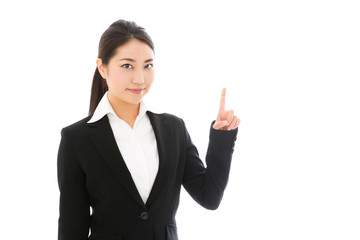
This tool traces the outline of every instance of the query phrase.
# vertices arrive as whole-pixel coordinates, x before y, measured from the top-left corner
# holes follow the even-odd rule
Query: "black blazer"
[[[216,209],[219,205],[228,180],[230,166],[237,130],[227,131],[214,130],[211,126],[209,144],[206,159],[207,169],[199,158],[197,149],[193,144],[187,131],[184,122],[179,118],[169,114],[155,114],[147,111],[156,137],[159,155],[159,167],[157,176],[146,204],[144,204],[140,196],[118,148],[108,120],[107,116],[94,123],[87,123],[91,116],[86,118],[63,129],[58,155],[58,180],[60,192],[60,212],[58,234],[58,240],[178,240],[175,216],[179,202],[181,184],[199,204],[208,209]],[[89,227],[91,232],[89,237]]]

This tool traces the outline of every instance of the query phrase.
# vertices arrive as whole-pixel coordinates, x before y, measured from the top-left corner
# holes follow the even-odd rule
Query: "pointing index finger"
[[[225,100],[226,92],[226,88],[223,88],[221,96],[220,105],[220,110],[225,110]]]

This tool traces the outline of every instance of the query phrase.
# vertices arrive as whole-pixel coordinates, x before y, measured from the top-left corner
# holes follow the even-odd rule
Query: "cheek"
[[[146,83],[147,85],[151,85],[154,80],[154,72],[152,71],[147,73],[146,73],[145,77]]]
[[[115,86],[121,86],[126,85],[130,82],[131,76],[128,74],[127,74],[120,70],[116,70],[118,71],[113,71],[109,74],[109,78],[108,80],[110,85]]]

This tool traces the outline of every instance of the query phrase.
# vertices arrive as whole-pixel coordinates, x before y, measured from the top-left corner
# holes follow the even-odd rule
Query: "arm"
[[[205,208],[214,210],[217,209],[220,203],[227,184],[230,168],[232,155],[237,133],[237,129],[230,131],[215,130],[212,126],[210,132],[209,144],[206,156],[206,161],[207,167],[205,168],[198,155],[198,152],[189,135],[185,127],[186,144],[187,144],[186,162],[183,181],[184,187],[194,199]]]
[[[89,206],[85,183],[85,175],[78,163],[75,150],[68,135],[64,129],[60,132],[62,136],[59,149],[57,162],[58,174],[58,181],[60,193],[60,215],[58,224],[58,240],[84,240],[88,239],[90,219]]]
[[[183,182],[184,187],[197,202],[206,208],[211,209],[216,209],[219,205],[223,195],[228,179],[230,168],[232,155],[240,121],[234,114],[233,110],[227,111],[225,109],[225,101],[226,89],[223,89],[220,101],[220,106],[217,118],[210,130],[210,137],[206,159],[207,169],[203,166],[202,162],[199,158],[197,149],[193,144],[185,126],[184,125],[186,144],[186,160],[184,177]]]

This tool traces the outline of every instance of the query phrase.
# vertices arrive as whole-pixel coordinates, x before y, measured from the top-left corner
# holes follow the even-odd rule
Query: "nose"
[[[140,69],[134,73],[133,79],[133,83],[138,84],[143,84],[145,82],[144,78],[144,74],[142,70],[143,69]]]

